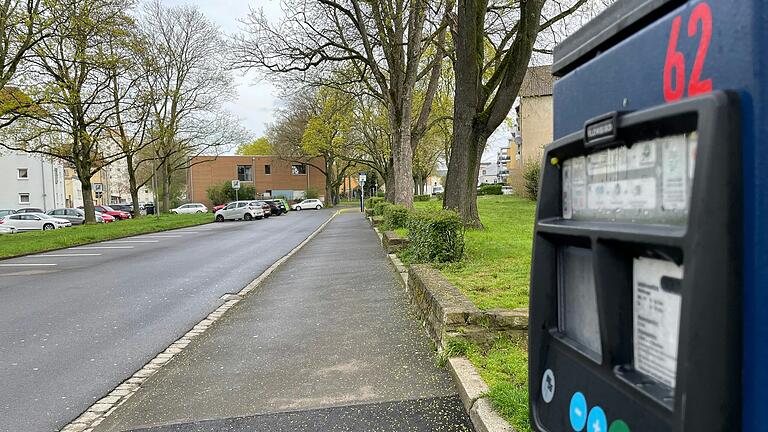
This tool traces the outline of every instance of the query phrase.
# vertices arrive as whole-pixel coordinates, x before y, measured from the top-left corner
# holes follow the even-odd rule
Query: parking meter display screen
[[[558,288],[559,302],[559,330],[568,340],[577,344],[581,351],[586,351],[590,356],[598,359],[602,353],[595,282],[594,278],[592,250],[579,247],[567,246],[560,249],[559,256],[559,271],[560,279]]]
[[[562,217],[566,219],[583,220],[593,219],[643,223],[684,224],[687,218],[694,172],[697,142],[697,134],[695,133],[675,135],[634,143],[630,146],[624,146],[604,150],[584,156],[569,159],[563,162],[562,177]]]

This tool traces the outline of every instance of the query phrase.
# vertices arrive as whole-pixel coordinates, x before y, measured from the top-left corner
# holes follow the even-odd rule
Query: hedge
[[[392,205],[391,203],[385,201],[381,201],[376,203],[373,207],[373,211],[374,215],[379,216],[383,216],[385,208]]]
[[[502,195],[502,184],[482,184],[478,189],[478,195]]]
[[[415,195],[414,197],[414,201],[419,202],[430,201],[431,197],[430,195]]]
[[[462,220],[456,212],[444,210],[419,210],[410,212],[406,225],[410,242],[408,250],[409,258],[412,262],[453,262],[461,259],[464,249],[464,226]]]
[[[390,230],[401,228],[405,228],[409,214],[409,209],[401,205],[389,205],[384,208],[383,212],[385,229]]]
[[[364,201],[365,208],[369,208],[373,209],[374,205],[385,200],[381,197],[370,197]]]

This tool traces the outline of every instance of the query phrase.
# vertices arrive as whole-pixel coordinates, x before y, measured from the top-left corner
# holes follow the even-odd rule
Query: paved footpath
[[[447,371],[437,366],[436,356],[418,322],[414,319],[405,295],[373,232],[359,213],[351,212],[338,215],[323,231],[210,328],[144,384],[139,391],[96,428],[95,432],[118,431],[399,431],[472,431]]]

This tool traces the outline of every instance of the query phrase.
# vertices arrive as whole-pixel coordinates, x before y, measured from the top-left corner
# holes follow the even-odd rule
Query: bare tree
[[[224,68],[224,44],[219,29],[196,8],[188,6],[164,7],[159,0],[153,0],[146,5],[141,16],[140,25],[146,45],[141,63],[145,69],[147,93],[151,101],[151,122],[158,139],[152,146],[159,167],[158,171],[162,186],[162,211],[168,211],[170,204],[170,186],[173,172],[189,168],[191,159],[200,155],[218,155],[247,140],[248,136],[237,120],[220,109],[224,101],[234,94],[232,77]]]
[[[321,0],[314,2],[299,0],[282,0],[286,14],[280,23],[274,24],[262,13],[253,10],[246,22],[245,35],[236,39],[234,65],[243,68],[256,68],[276,73],[292,74],[303,81],[347,91],[351,85],[361,84],[366,94],[379,100],[386,109],[391,138],[392,163],[386,178],[388,200],[412,207],[413,193],[413,155],[432,107],[429,91],[433,93],[445,53],[442,45],[446,36],[446,12],[453,6],[426,0],[389,0],[368,2],[363,0]],[[420,108],[414,103],[414,89],[420,80],[429,80],[428,93]],[[340,65],[353,73],[346,75],[333,74]]]
[[[0,89],[4,89],[14,76],[23,59],[29,52],[44,36],[50,24],[50,15],[44,11],[41,5],[42,0],[1,0],[0,5]]]
[[[544,54],[551,53],[550,48],[557,35],[545,32],[553,31],[553,26],[562,22],[579,10],[588,0],[528,0],[517,2],[498,2],[491,0],[459,0],[453,36],[455,47],[455,93],[453,137],[444,198],[444,207],[458,211],[467,225],[481,226],[477,211],[476,190],[480,162],[489,137],[505,120],[517,96],[535,49]],[[536,43],[540,36],[546,44],[546,48],[537,48]]]
[[[30,66],[24,77],[27,82],[37,83],[27,89],[36,102],[36,108],[14,113],[23,117],[23,127],[15,127],[11,133],[15,139],[3,141],[1,145],[9,149],[41,154],[61,159],[73,168],[80,179],[87,223],[95,223],[91,177],[105,166],[124,156],[110,146],[107,136],[114,126],[115,114],[114,105],[109,89],[114,69],[109,66],[116,61],[110,54],[109,42],[132,23],[126,12],[131,6],[131,2],[124,0],[62,0],[48,2],[51,25],[49,34],[32,48],[34,55],[29,57]]]

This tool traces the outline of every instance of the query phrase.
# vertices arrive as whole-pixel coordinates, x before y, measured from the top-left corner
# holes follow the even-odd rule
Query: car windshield
[[[114,209],[108,206],[104,205],[100,206],[106,211],[114,211]]]

